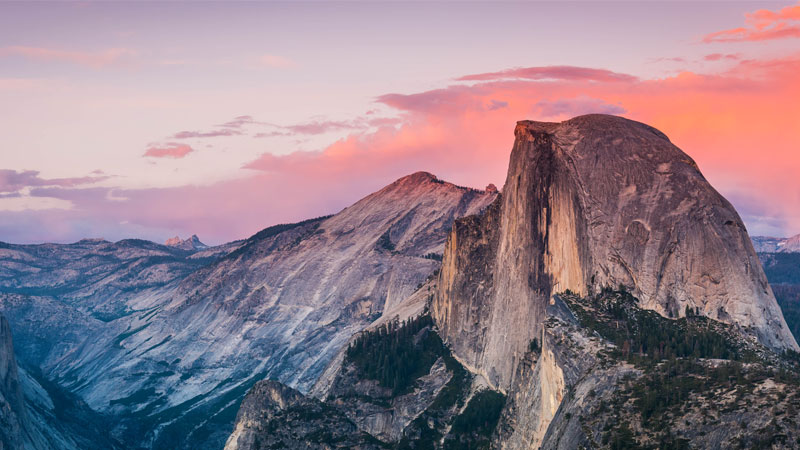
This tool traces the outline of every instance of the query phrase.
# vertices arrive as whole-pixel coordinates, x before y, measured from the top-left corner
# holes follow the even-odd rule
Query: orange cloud
[[[800,57],[766,61],[742,61],[725,73],[707,75],[689,72],[662,79],[617,81],[586,83],[581,80],[493,80],[469,86],[459,85],[412,94],[389,94],[379,97],[379,101],[405,113],[403,125],[398,129],[381,129],[373,133],[357,133],[335,143],[321,152],[301,152],[280,156],[266,154],[246,167],[276,173],[293,173],[299,179],[325,179],[330,183],[348,183],[353,174],[383,175],[387,181],[415,170],[429,170],[444,178],[464,185],[483,186],[490,182],[502,183],[513,138],[513,124],[522,119],[560,121],[585,112],[625,113],[628,117],[651,124],[668,134],[673,141],[696,159],[714,185],[731,198],[750,224],[760,233],[788,234],[800,231],[800,182],[795,175],[800,172],[800,136],[795,132],[800,114],[800,86],[796,82],[800,67]],[[499,100],[507,105],[495,110],[487,106]]]
[[[118,63],[122,58],[136,54],[133,50],[122,48],[113,48],[98,52],[92,52],[70,51],[38,47],[16,46],[7,46],[0,49],[0,57],[11,56],[19,56],[30,59],[46,61],[53,61],[66,62],[96,68],[107,66]]]
[[[184,157],[195,150],[190,146],[185,144],[171,143],[160,146],[152,146],[147,149],[144,154],[145,157],[166,158],[172,158],[176,159]]]
[[[91,229],[95,235],[163,238],[178,231],[197,233],[212,243],[244,237],[270,224],[293,221],[334,212],[395,179],[422,169],[458,184],[481,187],[493,182],[500,186],[505,178],[515,122],[524,119],[559,121],[581,113],[626,111],[625,116],[658,127],[698,163],[706,176],[739,210],[751,233],[787,235],[800,232],[800,135],[796,131],[800,108],[800,85],[796,82],[800,67],[800,54],[789,58],[761,61],[739,61],[725,73],[705,74],[686,72],[667,78],[646,80],[633,77],[588,83],[581,79],[492,79],[468,85],[461,84],[413,94],[386,94],[377,100],[397,111],[402,123],[357,130],[320,151],[277,155],[267,152],[246,165],[252,175],[208,185],[136,190],[58,186],[32,191],[31,195],[68,200],[75,209],[4,213],[0,219],[0,233],[17,240],[35,241],[57,233],[47,227],[72,223],[75,231],[65,231],[57,236],[83,237]],[[153,156],[182,157],[192,151],[190,147],[174,143],[152,147]],[[20,227],[21,223],[37,226]]]
[[[787,38],[800,38],[800,4],[792,6],[785,7],[777,12],[763,9],[745,15],[748,27],[739,27],[720,31],[706,35],[702,40],[706,43],[719,42],[762,41]]]

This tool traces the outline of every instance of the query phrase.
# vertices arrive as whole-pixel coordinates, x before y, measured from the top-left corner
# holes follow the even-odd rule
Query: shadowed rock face
[[[694,161],[652,127],[618,117],[588,114],[561,123],[519,122],[503,194],[483,216],[457,220],[446,244],[440,282],[431,310],[441,332],[461,361],[502,389],[510,388],[517,364],[532,338],[539,334],[552,293],[568,290],[581,294],[623,284],[648,307],[667,317],[683,316],[686,308],[698,308],[701,314],[728,323],[737,324],[755,334],[762,343],[774,349],[798,349],[787,328],[743,224],[733,207],[705,180]]]
[[[51,383],[40,384],[42,379],[18,366],[15,356],[11,328],[5,317],[0,314],[0,450],[10,450],[23,449],[31,450],[60,449],[66,450],[89,449],[119,449],[118,443],[109,439],[105,435],[108,425],[106,419],[92,412],[81,402]]]
[[[28,443],[26,438],[28,433],[27,417],[24,408],[24,400],[13,350],[12,338],[9,325],[5,317],[0,316],[0,448],[7,448],[11,449],[22,448]]]

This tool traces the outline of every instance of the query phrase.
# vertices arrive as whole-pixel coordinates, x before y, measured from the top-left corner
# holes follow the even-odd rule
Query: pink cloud
[[[785,7],[776,12],[768,10],[762,9],[746,15],[747,21],[753,24],[757,28],[762,29],[780,21],[800,21],[800,2],[799,4]]]
[[[0,49],[0,56],[18,56],[30,59],[45,61],[51,61],[66,62],[96,68],[112,65],[120,62],[123,58],[135,55],[136,52],[130,49],[122,48],[112,48],[97,52],[70,51],[38,47],[16,46],[7,46]]]
[[[745,15],[747,26],[734,28],[711,33],[703,37],[702,42],[708,43],[717,42],[737,42],[746,41],[753,42],[789,38],[800,38],[800,4],[785,7],[778,11],[773,11],[762,9]]]
[[[560,80],[573,81],[580,80],[585,81],[608,82],[632,82],[637,78],[627,74],[618,73],[603,69],[569,66],[542,66],[540,67],[514,68],[500,71],[469,75],[463,76],[456,79],[459,81],[483,81],[509,79],[546,80]]]
[[[184,157],[195,150],[190,146],[185,144],[173,143],[168,143],[160,146],[152,146],[147,149],[144,154],[145,157],[164,158],[172,158],[176,159]]]
[[[703,60],[708,61],[731,60],[738,60],[742,57],[738,54],[727,54],[715,53],[704,56]]]

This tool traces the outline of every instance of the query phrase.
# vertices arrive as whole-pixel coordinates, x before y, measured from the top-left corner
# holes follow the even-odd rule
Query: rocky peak
[[[200,250],[208,248],[208,246],[201,242],[197,236],[198,235],[192,235],[192,236],[184,240],[177,236],[170,238],[165,241],[165,245],[186,250]]]
[[[522,121],[515,126],[515,140],[502,197],[482,217],[457,220],[446,244],[439,287],[431,312],[457,356],[503,390],[511,385],[515,368],[532,339],[539,335],[552,294],[568,290],[582,294],[622,285],[643,301],[643,306],[667,317],[681,317],[688,306],[707,316],[752,330],[761,342],[774,349],[797,348],[774,298],[742,222],[733,207],[704,178],[693,160],[670,142],[664,134],[649,126],[619,117],[595,114],[577,117],[561,123]]]
[[[783,252],[800,252],[800,234],[788,238],[782,243],[780,251]]]

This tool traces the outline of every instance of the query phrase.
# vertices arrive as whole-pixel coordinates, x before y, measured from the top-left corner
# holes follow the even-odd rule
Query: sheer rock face
[[[14,449],[22,448],[28,443],[26,438],[28,425],[23,396],[16,363],[13,351],[12,337],[9,325],[5,317],[0,316],[0,448]]]
[[[5,317],[0,314],[0,450],[14,450],[18,449],[35,450],[61,449],[66,450],[89,449],[114,449],[119,448],[116,442],[108,439],[102,435],[108,425],[105,418],[92,413],[84,404],[65,393],[50,383],[40,384],[42,379],[18,366],[14,351],[11,328]]]
[[[456,221],[446,244],[438,291],[430,309],[442,333],[462,362],[505,391],[512,384],[516,367],[532,338],[539,334],[551,294],[569,289],[581,294],[623,284],[649,308],[669,317],[683,316],[686,307],[698,308],[700,313],[723,322],[737,324],[753,332],[763,344],[776,349],[798,349],[776,303],[743,224],[733,207],[705,180],[694,161],[670,142],[664,134],[644,124],[613,116],[587,114],[561,123],[519,122],[503,194],[484,215]]]

